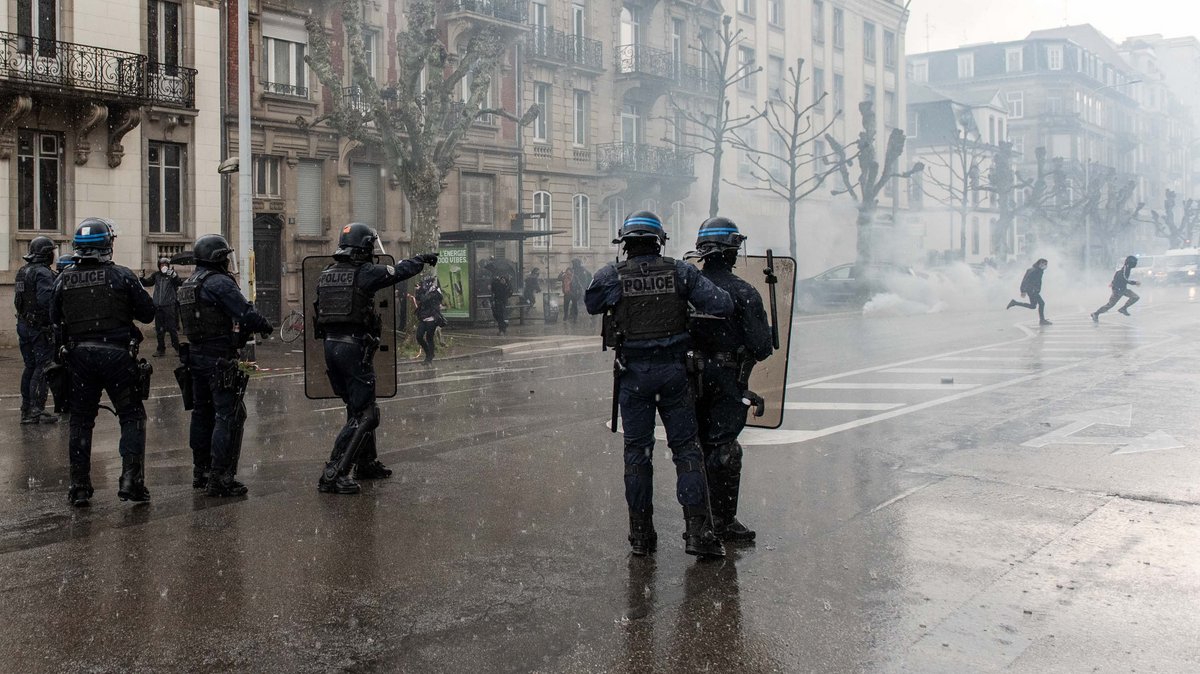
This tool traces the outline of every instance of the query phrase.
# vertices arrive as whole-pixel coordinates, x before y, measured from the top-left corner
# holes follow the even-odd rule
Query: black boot
[[[628,538],[631,545],[631,553],[636,556],[643,556],[656,552],[657,540],[657,535],[653,525],[652,510],[641,513],[630,511],[630,532]]]
[[[25,425],[36,424],[40,423],[40,418],[41,410],[27,407],[22,409],[22,414],[20,424]]]
[[[685,507],[685,517],[686,529],[683,535],[686,553],[703,558],[719,558],[725,556],[725,551],[721,542],[714,534],[707,513]]]
[[[392,475],[393,471],[387,468],[386,466],[376,459],[364,464],[359,464],[355,469],[355,478],[359,480],[380,479],[388,478]]]
[[[72,465],[70,469],[71,482],[68,493],[68,502],[70,506],[82,508],[90,505],[90,498],[93,494],[94,490],[90,480],[90,468],[86,466],[80,466]]]
[[[756,532],[748,528],[735,517],[737,516],[732,516],[728,518],[718,518],[714,517],[714,532],[718,539],[724,542],[735,543],[753,543],[756,537]]]
[[[358,494],[361,490],[360,485],[347,475],[338,475],[336,462],[331,461],[327,463],[318,483],[318,492],[323,493],[346,494]]]
[[[213,469],[209,476],[205,494],[210,497],[237,497],[247,495],[248,489],[244,484],[236,480],[232,472],[227,469],[223,470]]]
[[[193,480],[192,485],[194,489],[206,489],[210,480],[210,468],[207,466],[193,466]]]
[[[122,457],[122,472],[119,479],[118,496],[122,501],[144,502],[149,501],[150,493],[144,484],[144,468],[143,457]]]
[[[23,424],[30,423],[25,420],[29,417],[29,406],[27,403],[23,403],[20,409],[20,423]]]

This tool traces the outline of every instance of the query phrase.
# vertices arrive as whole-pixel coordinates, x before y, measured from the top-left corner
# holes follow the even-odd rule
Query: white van
[[[1196,248],[1169,249],[1164,255],[1156,256],[1155,267],[1155,278],[1164,284],[1195,284],[1200,282],[1200,249]]]

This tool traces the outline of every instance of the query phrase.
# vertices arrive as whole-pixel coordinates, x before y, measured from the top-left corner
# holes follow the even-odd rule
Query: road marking
[[[958,367],[948,367],[944,368],[894,368],[881,371],[887,373],[912,374],[1024,374],[1036,371],[1028,368],[980,368]]]
[[[907,403],[884,403],[850,402],[846,403],[834,402],[788,402],[783,406],[787,410],[836,410],[859,411],[884,411],[903,406]]]
[[[922,383],[886,383],[832,382],[809,385],[803,388],[810,389],[835,390],[937,390],[941,389],[948,390],[963,390],[976,387],[976,384],[944,384]]]
[[[1119,447],[1111,454],[1128,454],[1179,448],[1184,446],[1171,436],[1160,430],[1151,433],[1143,437],[1097,436],[1079,436],[1074,434],[1081,432],[1094,425],[1106,425],[1128,428],[1132,423],[1132,404],[1122,405],[1055,417],[1054,420],[1067,425],[1023,443],[1023,447],[1040,448],[1052,445],[1115,445]]]
[[[936,362],[1014,362],[1021,358],[1017,356],[980,356],[970,357],[965,356],[959,357],[938,358]],[[1066,362],[1080,360],[1080,358],[1068,356],[1035,356],[1033,357],[1043,361],[1052,362]]]
[[[607,373],[611,373],[613,369],[609,368],[607,369],[573,374],[547,378],[543,381],[553,381],[594,375]]]

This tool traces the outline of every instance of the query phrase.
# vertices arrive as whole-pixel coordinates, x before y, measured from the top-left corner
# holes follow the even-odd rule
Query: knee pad
[[[647,463],[643,464],[627,464],[625,467],[625,471],[624,475],[627,477],[652,477],[653,472],[653,468],[652,464]]]
[[[740,470],[742,464],[743,450],[740,444],[736,440],[719,445],[714,448],[714,456],[716,464],[728,470]]]
[[[380,407],[376,404],[372,403],[368,408],[361,413],[358,417],[359,426],[366,431],[371,431],[378,427],[380,420]]]
[[[705,469],[704,464],[702,460],[688,459],[684,459],[676,461],[677,473],[685,473],[696,472],[703,473]]]

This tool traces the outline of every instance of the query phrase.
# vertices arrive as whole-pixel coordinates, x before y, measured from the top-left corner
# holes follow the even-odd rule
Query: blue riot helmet
[[[64,255],[59,257],[56,263],[56,272],[61,273],[75,264],[75,260],[73,256],[68,255]]]
[[[726,217],[716,217],[705,220],[700,226],[696,241],[697,253],[696,257],[703,258],[713,254],[739,250],[746,237],[741,235],[736,223]]]
[[[655,238],[660,246],[665,243],[668,239],[660,218],[652,212],[643,210],[634,213],[626,217],[613,243],[625,243],[632,239]]]
[[[116,233],[116,225],[111,220],[104,218],[90,217],[83,220],[77,227],[72,241],[75,260],[90,259],[106,262],[111,260]]]

